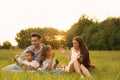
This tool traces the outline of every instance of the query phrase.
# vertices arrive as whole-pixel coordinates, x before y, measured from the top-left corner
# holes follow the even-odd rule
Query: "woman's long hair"
[[[44,45],[42,49],[41,54],[39,60],[39,62],[42,66],[43,61],[47,58],[47,52],[51,49],[50,45]]]
[[[82,56],[82,64],[87,68],[91,67],[90,66],[90,62],[89,53],[88,49],[82,39],[78,36],[74,37],[73,40],[75,40],[79,43],[80,51],[80,52]]]

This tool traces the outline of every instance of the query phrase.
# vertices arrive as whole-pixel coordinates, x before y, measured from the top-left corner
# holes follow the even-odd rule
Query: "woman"
[[[71,72],[75,72],[79,73],[82,78],[84,76],[82,75],[89,77],[91,77],[89,70],[91,66],[90,63],[89,52],[87,48],[82,40],[78,35],[77,37],[74,37],[73,40],[72,44],[73,42],[73,47],[71,48],[71,52],[69,56],[67,55],[64,48],[60,48],[60,52],[64,55],[69,62],[68,66],[65,67],[65,71]]]

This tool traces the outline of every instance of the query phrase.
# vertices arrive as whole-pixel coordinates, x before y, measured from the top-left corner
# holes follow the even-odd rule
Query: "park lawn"
[[[90,51],[90,55],[91,63],[92,64],[96,67],[91,73],[91,76],[92,74],[93,78],[84,78],[80,79],[80,78],[79,74],[75,73],[71,73],[63,72],[57,75],[52,75],[47,73],[43,74],[37,73],[39,72],[34,73],[26,72],[19,73],[9,72],[1,71],[1,67],[2,68],[8,65],[13,63],[12,61],[12,57],[13,59],[15,55],[20,55],[23,50],[0,50],[0,80],[116,80],[120,80],[120,51]],[[68,62],[67,61],[58,51],[59,50],[54,50],[55,54],[56,52],[55,60],[56,58],[60,61],[58,67],[62,66],[63,65],[67,65]],[[69,53],[69,49],[67,52]]]

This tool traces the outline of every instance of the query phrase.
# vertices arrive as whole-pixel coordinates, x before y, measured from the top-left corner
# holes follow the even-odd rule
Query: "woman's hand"
[[[77,57],[77,59],[81,64],[83,61],[83,56],[79,54]]]
[[[66,52],[64,48],[60,47],[59,52],[60,50],[61,54],[66,54]]]

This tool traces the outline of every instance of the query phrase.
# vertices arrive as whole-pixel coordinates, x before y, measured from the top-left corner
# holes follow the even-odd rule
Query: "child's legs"
[[[49,72],[51,74],[55,75],[59,74],[64,71],[64,68],[57,68],[59,69],[54,69]]]
[[[16,64],[12,64],[5,67],[1,69],[7,71],[13,70],[15,70],[19,69],[19,65],[18,67]]]

